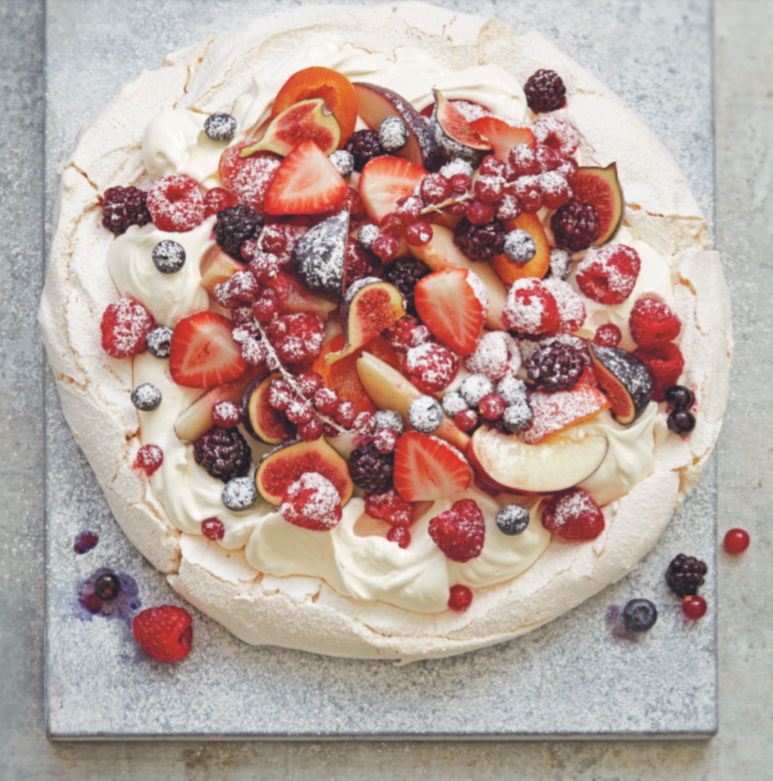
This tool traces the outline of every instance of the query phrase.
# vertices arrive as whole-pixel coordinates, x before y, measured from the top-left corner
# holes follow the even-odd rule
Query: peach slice
[[[512,261],[503,253],[494,257],[492,261],[493,268],[505,284],[510,285],[519,279],[527,277],[544,278],[550,266],[550,247],[543,227],[537,215],[524,213],[514,220],[506,223],[505,227],[508,232],[518,229],[523,230],[530,234],[536,246],[536,254],[531,260],[524,264],[519,264]]]

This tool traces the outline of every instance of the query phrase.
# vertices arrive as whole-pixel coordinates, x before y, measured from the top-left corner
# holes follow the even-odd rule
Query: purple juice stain
[[[639,638],[637,634],[627,629],[622,621],[623,608],[617,605],[611,605],[608,609],[606,619],[613,640],[620,642],[638,642]]]
[[[76,554],[82,555],[90,551],[95,548],[99,541],[99,537],[96,532],[88,531],[82,532],[76,537],[73,548]]]
[[[78,603],[81,620],[89,620],[96,615],[109,619],[118,619],[131,625],[132,613],[136,612],[141,606],[141,602],[138,596],[138,587],[135,580],[130,576],[124,573],[117,573],[107,568],[100,568],[78,585]],[[110,575],[117,579],[120,587],[117,594],[110,599],[100,596],[95,586],[98,579],[104,575]]]

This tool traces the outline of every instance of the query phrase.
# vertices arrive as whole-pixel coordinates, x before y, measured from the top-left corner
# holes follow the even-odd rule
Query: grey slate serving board
[[[143,606],[182,602],[132,547],[112,518],[98,485],[63,418],[50,372],[45,392],[47,537],[46,704],[48,734],[54,739],[189,738],[521,739],[532,738],[708,738],[717,731],[716,613],[689,625],[662,580],[666,564],[681,550],[703,558],[711,568],[703,594],[716,606],[716,465],[714,459],[656,547],[631,575],[555,622],[515,641],[455,658],[397,667],[384,663],[334,659],[280,649],[248,647],[194,609],[195,650],[182,665],[164,666],[150,659],[133,644],[127,623],[99,618],[84,621],[77,605],[77,584],[104,565],[135,578]],[[535,2],[438,2],[455,10],[496,15],[520,32],[535,28],[594,73],[627,102],[664,142],[683,170],[705,213],[712,218],[714,199],[712,118],[712,7],[709,2],[582,2],[542,0]],[[49,222],[57,189],[56,168],[73,145],[77,129],[144,68],[158,68],[162,54],[296,3],[184,0],[82,3],[75,0],[49,0],[47,7],[46,197]],[[615,611],[636,595],[654,600],[661,616],[654,630],[637,640],[625,639],[614,622]],[[74,537],[86,528],[99,532],[99,546],[81,557],[72,553]]]

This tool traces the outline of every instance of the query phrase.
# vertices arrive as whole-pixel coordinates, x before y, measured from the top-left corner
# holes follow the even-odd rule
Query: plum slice
[[[295,435],[294,428],[282,413],[275,410],[269,405],[267,400],[270,383],[275,379],[279,379],[283,376],[277,372],[256,380],[250,385],[243,395],[242,404],[242,417],[245,428],[250,435],[266,444],[275,445],[283,443]]]
[[[207,292],[210,297],[214,299],[214,292],[216,285],[226,281],[238,271],[246,270],[247,265],[236,260],[223,250],[220,250],[215,253],[209,252],[202,260],[202,276],[200,284]]]
[[[592,340],[588,340],[588,347],[598,381],[610,400],[613,414],[619,423],[626,425],[633,423],[643,412],[652,398],[653,379],[646,365],[632,353],[617,347],[606,347],[595,344]]]
[[[433,88],[433,93],[436,101],[431,120],[431,128],[436,145],[445,157],[452,159],[458,157],[465,160],[476,167],[485,155],[493,151],[493,146],[488,140],[473,128],[458,108],[445,98],[439,90]]]
[[[576,200],[582,203],[588,203],[594,206],[599,215],[600,220],[599,235],[593,246],[600,246],[612,239],[622,222],[624,214],[624,203],[622,191],[618,177],[616,163],[612,162],[607,168],[593,167],[580,167],[576,176],[571,186]]]

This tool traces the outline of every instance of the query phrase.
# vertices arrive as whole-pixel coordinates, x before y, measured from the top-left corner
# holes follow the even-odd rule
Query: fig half
[[[294,436],[294,429],[284,416],[269,405],[267,400],[269,386],[273,379],[279,379],[283,376],[277,372],[254,381],[245,392],[242,401],[242,417],[245,428],[250,435],[266,444],[275,445],[283,443]]]
[[[622,222],[624,214],[624,203],[622,191],[617,174],[616,162],[604,168],[594,167],[580,167],[576,176],[571,186],[576,200],[593,205],[598,213],[600,220],[599,235],[593,246],[600,246],[606,243],[614,236]]]
[[[436,145],[445,157],[452,159],[458,157],[464,159],[475,167],[479,164],[483,157],[493,151],[493,146],[489,141],[472,127],[461,112],[436,89],[432,89],[436,101],[431,120],[431,128]]]
[[[613,414],[619,423],[626,425],[633,423],[643,412],[652,398],[653,382],[651,374],[644,363],[634,355],[620,348],[599,346],[588,340],[589,351],[598,382],[609,398]]]
[[[349,216],[348,208],[309,229],[296,243],[292,255],[292,269],[296,278],[310,293],[334,300],[341,298],[343,291],[346,248],[348,238]]]

